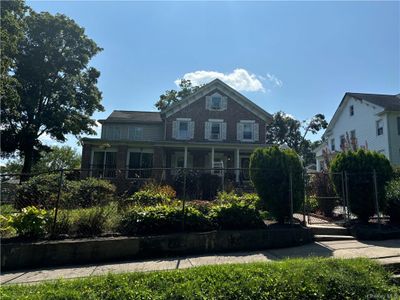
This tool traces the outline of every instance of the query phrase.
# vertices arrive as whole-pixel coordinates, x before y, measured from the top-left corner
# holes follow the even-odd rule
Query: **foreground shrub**
[[[218,203],[226,204],[231,203],[243,203],[244,205],[251,206],[257,208],[261,207],[260,206],[260,199],[258,195],[253,193],[244,193],[241,195],[236,194],[232,190],[231,192],[227,192],[223,191],[218,193],[216,199]]]
[[[386,191],[387,207],[386,211],[387,213],[390,217],[391,222],[400,223],[400,178],[399,178],[391,181],[390,181],[386,187]]]
[[[53,174],[46,174],[35,176],[31,178],[27,181],[18,186],[16,192],[16,200],[15,207],[18,209],[28,206],[39,206],[43,208],[49,209],[54,208],[57,198],[59,187],[60,174],[55,173]],[[64,198],[66,190],[64,184],[63,194],[62,192]]]
[[[175,205],[157,205],[146,207],[134,206],[124,213],[119,224],[119,229],[123,234],[133,235],[137,234],[141,235],[146,234],[162,234],[182,231],[183,217],[182,207]],[[211,227],[211,223],[203,213],[193,207],[189,206],[185,209],[185,231],[208,231]]]
[[[198,196],[199,192],[198,193],[199,185],[199,174],[196,170],[188,169],[186,171],[186,185],[184,184],[185,180],[185,170],[183,169],[178,169],[176,174],[174,175],[173,180],[172,187],[176,190],[178,197],[182,197],[184,196],[190,198],[194,198]],[[186,190],[184,192],[184,186],[186,186]]]
[[[171,186],[167,185],[148,184],[143,187],[140,191],[134,193],[128,200],[131,201],[138,205],[142,205],[146,206],[160,204],[165,204],[171,202],[176,196],[176,192]]]
[[[214,174],[208,173],[204,173],[200,175],[199,180],[199,187],[201,194],[201,199],[210,200],[214,199],[217,194],[219,188],[221,187],[222,179],[220,176]]]
[[[330,165],[330,173],[348,172],[348,199],[350,211],[358,217],[362,222],[368,222],[370,216],[372,216],[376,213],[374,184],[372,172],[375,170],[377,175],[378,199],[379,207],[382,211],[385,206],[385,192],[384,187],[392,176],[392,168],[390,163],[384,155],[376,152],[360,149],[355,152],[351,151],[342,152],[336,155]],[[337,193],[342,194],[342,179],[337,175],[333,180]]]
[[[156,299],[283,299],[287,300],[300,299],[399,299],[399,288],[391,283],[389,274],[378,264],[366,259],[350,259],[346,260],[332,259],[292,259],[277,262],[204,266],[188,269],[108,275],[30,285],[3,285],[0,290],[3,299]]]
[[[100,205],[104,205],[109,203],[114,200],[116,188],[113,184],[106,180],[90,177],[79,181],[73,181],[65,183],[69,191],[69,195],[68,199],[65,203],[66,207],[83,207],[83,208]]]
[[[32,206],[24,207],[21,212],[14,214],[9,221],[9,225],[16,230],[17,234],[24,237],[31,238],[36,238],[44,236],[46,233],[47,225],[50,221],[49,215],[46,210],[40,209],[36,207]]]
[[[213,223],[217,225],[219,229],[226,230],[241,229],[245,229],[262,228],[264,225],[263,220],[260,214],[257,209],[253,206],[242,202],[231,202],[233,203],[222,204],[214,206],[210,209],[209,217]]]
[[[303,170],[301,163],[297,154],[292,150],[282,150],[275,146],[266,148],[259,148],[254,151],[250,158],[250,177],[260,198],[262,207],[270,212],[279,223],[283,223],[285,219],[290,219],[290,185],[289,174],[292,173],[293,201],[293,211],[296,212],[301,206],[304,196],[304,183],[302,174]]]

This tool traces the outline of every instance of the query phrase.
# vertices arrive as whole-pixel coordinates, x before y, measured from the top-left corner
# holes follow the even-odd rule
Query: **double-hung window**
[[[220,110],[222,106],[222,100],[221,96],[212,96],[211,99],[211,109],[216,110]]]
[[[259,125],[253,120],[241,120],[240,123],[237,123],[237,139],[240,141],[247,142],[251,142],[258,141],[259,139]]]
[[[253,140],[254,132],[254,124],[252,123],[244,123],[243,126],[243,140]]]
[[[383,135],[384,130],[383,129],[383,120],[381,119],[377,121],[376,122],[376,128],[377,134],[378,136]]]
[[[335,151],[335,140],[333,137],[331,140],[331,151]]]
[[[210,138],[213,140],[217,140],[221,139],[221,123],[212,122],[211,125],[211,134]]]
[[[189,121],[179,121],[179,128],[178,135],[180,139],[188,139],[189,137]]]
[[[143,127],[133,127],[129,128],[129,140],[142,140],[143,138]]]
[[[116,152],[114,151],[94,151],[93,154],[92,159],[91,172],[91,176],[95,177],[106,178],[114,178],[116,174]]]

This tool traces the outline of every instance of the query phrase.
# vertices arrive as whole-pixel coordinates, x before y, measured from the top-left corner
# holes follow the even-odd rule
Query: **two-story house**
[[[316,162],[318,171],[324,168],[324,156],[328,155],[332,157],[338,152],[348,149],[352,149],[363,148],[379,152],[385,155],[394,166],[400,166],[400,94],[395,95],[367,94],[347,92],[344,96],[327,128],[323,136],[324,143],[315,150],[316,156]]]
[[[235,168],[234,175],[238,182],[240,174],[239,168],[248,168],[250,155],[255,148],[266,146],[265,139],[266,125],[272,121],[272,116],[247,98],[220,80],[216,79],[202,87],[197,92],[159,112],[119,111],[113,111],[107,119],[98,121],[102,124],[101,138],[83,138],[82,168],[88,170],[85,176],[98,176],[112,178],[118,176],[126,178],[147,177],[158,175],[164,178],[173,175],[177,168],[209,169],[218,168]],[[149,172],[145,172],[146,169],[153,169]]]

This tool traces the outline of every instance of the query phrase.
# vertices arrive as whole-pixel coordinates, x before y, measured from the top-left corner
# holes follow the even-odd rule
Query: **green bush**
[[[70,231],[75,235],[82,236],[96,236],[104,232],[105,225],[107,221],[107,216],[104,212],[104,209],[101,207],[92,207],[94,208],[80,210],[79,212],[71,222],[71,227]]]
[[[213,206],[210,210],[209,217],[213,223],[217,225],[219,229],[226,230],[241,229],[245,229],[262,228],[264,225],[263,220],[260,214],[257,209],[253,206],[246,203],[241,202],[233,203],[222,204]]]
[[[304,192],[303,169],[298,155],[292,150],[282,150],[275,146],[266,148],[259,148],[254,151],[250,158],[250,177],[260,198],[262,207],[269,211],[276,219],[280,223],[284,223],[285,219],[290,219],[290,173],[292,173],[293,201],[293,211],[295,212],[300,209],[302,203],[304,198]]]
[[[256,208],[260,208],[260,199],[258,195],[253,193],[244,193],[241,195],[236,194],[232,190],[231,192],[227,192],[223,191],[218,193],[216,198],[215,200],[219,203],[223,204],[232,203],[237,203],[241,202],[245,205],[250,205]]]
[[[132,207],[123,214],[119,226],[119,231],[125,234],[132,235],[138,234],[140,235],[147,234],[161,234],[177,232],[181,231],[183,219],[182,207],[175,205],[158,205],[154,206],[144,207],[136,206]],[[190,231],[206,231],[211,228],[211,224],[207,217],[198,210],[190,206],[185,209],[185,230]]]
[[[181,170],[177,170],[177,172],[174,176],[172,185],[175,190],[176,190],[178,197],[183,197],[183,196],[191,198],[194,198],[198,196],[199,192],[198,193],[199,187],[199,174],[196,170],[188,169],[186,171],[186,183],[185,180],[185,171],[186,170],[182,169]],[[186,190],[184,192],[184,186],[186,186]]]
[[[59,187],[60,174],[55,173],[53,174],[46,174],[35,176],[31,178],[27,181],[18,186],[16,192],[16,201],[15,206],[18,210],[27,206],[38,206],[43,208],[48,209],[54,208],[56,203]],[[67,190],[64,185],[61,196],[65,197],[65,193]]]
[[[115,194],[116,188],[113,184],[106,180],[90,177],[79,181],[66,181],[65,184],[67,186],[69,193],[67,200],[65,200],[65,207],[83,207],[83,208],[100,205],[104,205],[109,203],[115,199]]]
[[[370,216],[374,215],[376,211],[375,202],[375,195],[373,175],[375,169],[377,182],[379,207],[382,211],[385,206],[385,192],[384,187],[392,176],[392,168],[390,163],[384,155],[376,152],[361,149],[354,152],[348,151],[337,154],[330,164],[330,173],[348,172],[348,199],[350,211],[358,217],[362,222],[368,222]],[[335,176],[333,180],[337,193],[342,194],[342,181],[340,176]]]
[[[172,187],[168,185],[163,185],[149,184],[145,186],[139,191],[134,193],[128,200],[133,202],[137,205],[142,205],[146,206],[160,204],[166,204],[170,202],[175,199],[176,195],[175,191]]]
[[[333,211],[338,203],[337,199],[334,197],[337,197],[333,183],[328,173],[316,173],[311,175],[309,186],[309,190],[308,192],[316,198],[318,207],[322,212],[324,216],[331,217],[333,216]]]
[[[66,280],[30,285],[1,285],[0,292],[2,299],[153,299],[273,299],[279,300],[314,299],[320,300],[325,299],[333,300],[352,299],[399,299],[400,293],[400,288],[390,281],[390,274],[381,266],[371,260],[363,259],[349,259],[315,258],[313,259],[292,259],[274,262],[201,266],[195,268],[164,271],[125,273]]]
[[[21,212],[12,215],[11,220],[9,220],[9,223],[12,228],[14,228],[19,236],[30,238],[36,238],[44,236],[46,233],[47,226],[50,221],[49,215],[47,211],[33,206],[29,206],[24,208],[23,208]]]
[[[386,191],[387,207],[386,212],[390,217],[391,222],[398,223],[400,223],[400,178],[396,179],[394,179],[388,183],[386,187]]]
[[[314,213],[319,209],[319,205],[318,201],[315,196],[308,196],[306,200],[306,211]]]

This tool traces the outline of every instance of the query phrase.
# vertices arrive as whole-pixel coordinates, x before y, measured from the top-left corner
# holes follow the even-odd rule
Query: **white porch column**
[[[184,148],[184,168],[187,168],[187,164],[188,150],[186,145]]]
[[[235,172],[236,178],[236,182],[239,182],[240,170],[239,171],[240,165],[240,151],[238,147],[235,151],[235,168],[236,168]]]
[[[215,155],[214,151],[214,147],[212,147],[211,150],[211,168],[214,169],[214,155]]]

